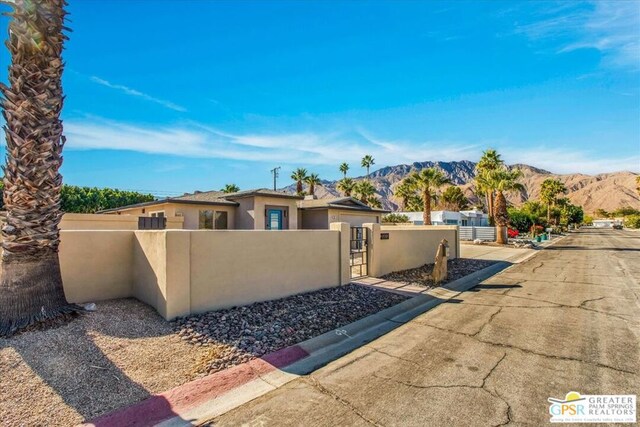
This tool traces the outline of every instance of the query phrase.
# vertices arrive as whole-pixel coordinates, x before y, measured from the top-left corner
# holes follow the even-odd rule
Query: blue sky
[[[640,171],[640,3],[635,1],[591,2],[487,2],[243,1],[109,1],[69,0],[71,36],[64,55],[67,66],[64,78],[66,101],[63,116],[67,141],[63,173],[66,183],[151,191],[161,196],[217,188],[232,182],[244,188],[271,186],[270,168],[282,166],[281,185],[289,184],[290,170],[302,166],[326,179],[339,179],[338,164],[347,160],[354,176],[364,174],[358,160],[365,154],[373,154],[377,167],[428,160],[476,160],[487,146],[498,149],[509,163],[522,162],[557,172],[597,173],[620,170]],[[5,81],[9,55],[4,47],[0,49],[0,80]],[[9,20],[2,16],[0,26],[4,36]]]

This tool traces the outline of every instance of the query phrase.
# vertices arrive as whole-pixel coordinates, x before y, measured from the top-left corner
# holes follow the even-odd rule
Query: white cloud
[[[115,84],[108,81],[95,76],[91,76],[90,80],[96,83],[109,88],[115,89],[124,93],[131,96],[139,97],[143,99],[163,106],[170,109],[181,112],[186,112],[187,110],[183,107],[174,103],[154,97],[123,85]]]
[[[517,26],[517,31],[525,34],[533,40],[551,40],[556,39],[560,45],[556,52],[561,53],[587,48],[597,49],[603,56],[603,63],[610,67],[629,68],[635,70],[640,69],[640,3],[634,0],[626,1],[618,0],[616,1],[599,1],[583,3],[570,2],[562,3],[560,7],[541,11],[539,20],[530,24]],[[548,2],[541,5],[548,6]]]
[[[474,158],[480,151],[479,145],[465,145],[448,141],[427,141],[418,143],[399,141],[384,141],[364,136],[358,132],[343,133],[339,132],[259,133],[231,133],[197,123],[177,126],[139,126],[92,117],[79,120],[65,120],[66,149],[100,149],[123,150],[188,157],[256,161],[271,161],[286,164],[308,164],[329,165],[346,161],[358,163],[364,154],[371,154],[382,164],[408,163],[430,159],[445,160],[458,160],[465,157]]]
[[[140,126],[91,117],[81,120],[65,120],[65,131],[68,149],[99,149],[122,150],[196,158],[215,158],[239,161],[267,161],[281,164],[298,165],[303,164],[334,165],[346,161],[357,165],[365,154],[373,154],[377,166],[404,164],[429,160],[434,161],[475,160],[479,158],[483,149],[492,146],[501,152],[508,163],[523,163],[560,173],[580,173],[591,174],[623,170],[640,171],[640,155],[617,158],[603,158],[602,153],[582,152],[559,148],[549,148],[541,146],[531,150],[522,150],[515,144],[503,141],[476,141],[472,143],[456,141],[390,141],[381,139],[362,129],[346,132],[254,133],[243,134],[226,132],[209,126],[193,123],[177,126]]]

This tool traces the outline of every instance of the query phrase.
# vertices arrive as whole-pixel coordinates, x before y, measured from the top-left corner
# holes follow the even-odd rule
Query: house
[[[431,211],[431,219],[432,225],[448,225],[471,226],[489,226],[489,220],[488,215],[480,210],[466,210],[457,212],[451,211]],[[394,212],[397,214],[406,215],[414,225],[423,225],[423,212]]]
[[[173,197],[101,211],[98,213],[112,215],[127,215],[141,217],[183,217],[183,229],[200,229],[223,230],[227,229],[248,230],[328,229],[331,222],[348,222],[354,226],[359,226],[366,222],[381,223],[381,215],[390,212],[382,209],[374,209],[351,197],[324,199],[308,198],[284,192],[266,189],[256,189],[229,193],[214,191],[196,192],[177,197]]]
[[[183,229],[192,229],[284,230],[289,229],[298,229],[297,202],[304,197],[273,190],[263,189],[257,189],[230,193],[226,193],[219,191],[194,192],[177,197],[173,197],[101,211],[102,214],[128,215],[155,217],[184,217]]]
[[[350,197],[327,198],[319,199],[308,195],[305,199],[297,202],[300,228],[307,229],[327,229],[332,222],[348,222],[352,227],[361,226],[366,223],[380,223],[383,215],[391,211],[388,210],[373,208],[354,198]]]

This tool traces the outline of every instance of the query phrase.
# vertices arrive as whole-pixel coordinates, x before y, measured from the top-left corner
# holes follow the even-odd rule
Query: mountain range
[[[637,173],[625,171],[592,175],[578,173],[572,174],[557,174],[525,164],[513,164],[509,168],[518,168],[524,173],[520,181],[525,187],[524,191],[506,196],[508,201],[517,207],[528,200],[538,200],[542,182],[549,178],[558,179],[564,183],[568,191],[566,195],[573,204],[580,205],[589,214],[600,208],[609,211],[628,206],[640,210],[640,196],[636,188]],[[447,162],[430,161],[384,167],[371,173],[370,179],[384,208],[395,211],[401,207],[400,201],[393,196],[394,189],[404,177],[413,171],[431,167],[436,167],[442,170],[454,185],[460,186],[472,205],[482,203],[481,199],[476,195],[474,182],[476,162],[463,160]],[[336,188],[337,181],[322,181],[322,186],[316,188],[316,197],[321,198],[334,197],[342,195]],[[290,185],[284,190],[295,191],[295,185]],[[358,180],[365,178],[361,176],[353,179]]]

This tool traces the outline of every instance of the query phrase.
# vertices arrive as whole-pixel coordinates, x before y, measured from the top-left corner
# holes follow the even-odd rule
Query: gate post
[[[339,276],[339,284],[344,285],[349,284],[351,280],[350,253],[350,224],[343,222],[334,222],[330,224],[330,230],[334,230],[339,232],[339,267],[340,271]]]

